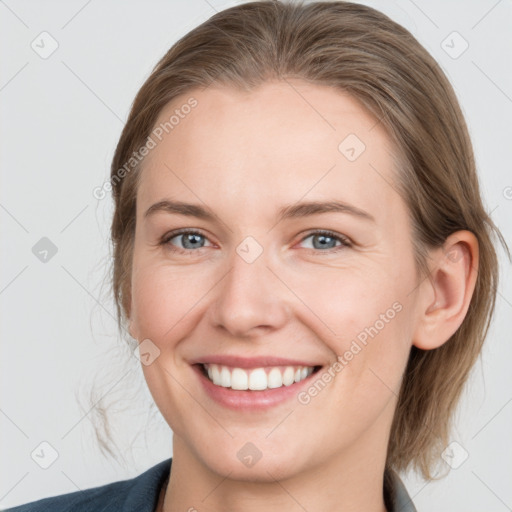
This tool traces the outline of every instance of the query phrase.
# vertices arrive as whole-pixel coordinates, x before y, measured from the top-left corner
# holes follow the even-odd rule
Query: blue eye
[[[200,231],[183,229],[169,233],[162,238],[160,245],[168,247],[172,252],[187,254],[191,254],[205,247],[205,240],[208,240]],[[313,246],[312,250],[315,252],[324,252],[328,253],[335,252],[347,247],[351,247],[350,241],[346,238],[342,236],[326,230],[319,230],[311,232],[301,240],[301,243],[309,238],[313,238]],[[182,247],[178,247],[170,242],[175,239],[181,241]]]
[[[309,238],[313,238],[313,249],[319,249],[323,252],[333,251],[334,252],[345,247],[350,247],[350,242],[344,237],[337,235],[332,232],[323,230],[319,230],[311,233],[302,239],[301,242],[303,242]],[[339,244],[336,248],[336,242],[340,242],[340,246]]]
[[[207,239],[201,232],[190,230],[181,230],[183,231],[172,232],[166,235],[161,241],[161,245],[168,245],[172,251],[185,253],[186,252],[193,252],[204,247],[204,243],[205,242],[201,243],[201,239]],[[183,247],[176,247],[170,241],[176,239],[181,240]],[[191,251],[187,249],[193,249]]]

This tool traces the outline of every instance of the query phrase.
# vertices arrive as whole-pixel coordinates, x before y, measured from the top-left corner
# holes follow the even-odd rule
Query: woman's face
[[[130,331],[142,344],[143,371],[154,400],[174,433],[174,454],[211,470],[235,478],[266,481],[327,467],[340,459],[366,465],[384,455],[401,378],[414,337],[418,292],[407,208],[395,189],[391,144],[380,124],[349,96],[333,89],[298,81],[268,83],[249,93],[213,86],[177,98],[161,112],[144,165],[137,197],[137,216],[133,262]],[[205,374],[209,367],[213,383]]]

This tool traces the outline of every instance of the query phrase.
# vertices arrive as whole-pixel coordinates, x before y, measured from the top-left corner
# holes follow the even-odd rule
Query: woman
[[[142,367],[150,392],[173,433],[173,457],[131,480],[34,502],[11,510],[148,510],[330,510],[405,511],[416,510],[397,473],[413,466],[429,480],[447,444],[451,415],[484,340],[494,307],[498,270],[491,235],[500,234],[483,207],[467,129],[454,92],[438,65],[409,32],[372,8],[344,2],[308,3],[250,2],[220,12],[181,39],[163,57],[137,95],[112,161],[111,186],[115,203],[112,231],[114,251],[113,283],[120,322],[139,343]]]

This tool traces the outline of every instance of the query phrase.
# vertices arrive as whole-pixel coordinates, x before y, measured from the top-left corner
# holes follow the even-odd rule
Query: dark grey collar
[[[408,493],[403,483],[397,473],[391,469],[387,468],[385,472],[384,477],[384,490],[385,504],[388,512],[417,512],[413,502]]]

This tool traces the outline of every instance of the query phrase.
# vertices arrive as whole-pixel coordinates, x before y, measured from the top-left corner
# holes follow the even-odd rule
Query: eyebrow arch
[[[349,214],[369,221],[376,222],[373,216],[367,212],[354,206],[337,200],[324,202],[319,201],[303,202],[283,207],[279,212],[278,219],[280,221],[285,219],[305,217],[311,215],[334,212]]]
[[[278,211],[278,222],[287,219],[305,217],[318,214],[334,212],[349,214],[375,223],[375,219],[371,214],[352,205],[339,201],[334,200],[325,202],[317,201],[303,202],[285,206]],[[177,214],[199,218],[205,220],[212,221],[217,217],[211,210],[203,206],[179,201],[162,200],[149,207],[143,216],[146,218],[157,212],[164,212],[172,214]]]

